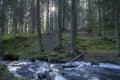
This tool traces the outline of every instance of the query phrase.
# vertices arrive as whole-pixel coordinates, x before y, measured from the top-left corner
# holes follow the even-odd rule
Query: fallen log
[[[81,53],[81,54],[77,56],[68,62],[69,64],[66,66],[63,67],[74,67],[76,66],[72,65],[73,62],[80,58],[83,58],[86,53]]]
[[[86,53],[82,53],[80,54],[68,62],[71,63],[80,58],[83,58]]]

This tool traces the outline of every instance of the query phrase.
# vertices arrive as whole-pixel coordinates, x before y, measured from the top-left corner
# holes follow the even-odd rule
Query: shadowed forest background
[[[77,56],[82,55],[76,60],[81,61],[89,61],[95,63],[101,62],[105,62],[114,63],[120,65],[120,20],[119,22],[120,16],[120,1],[118,0],[0,0],[0,60],[8,60],[12,61],[17,60],[30,60],[35,61],[36,59],[39,60],[44,60],[50,62],[67,62],[71,60]],[[2,66],[0,66],[0,70],[3,70]]]

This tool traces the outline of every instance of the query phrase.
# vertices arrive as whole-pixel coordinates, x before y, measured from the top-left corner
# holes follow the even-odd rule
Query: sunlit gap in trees
[[[4,4],[3,3],[3,1],[0,1],[0,5]],[[2,10],[2,6],[0,6],[0,10]]]
[[[52,13],[53,12],[57,9],[53,6],[51,8]]]
[[[44,13],[43,21],[44,23],[43,22],[44,26],[43,24],[44,27],[44,31],[43,29],[42,33],[45,31],[46,27],[46,20],[47,16],[46,18],[47,15],[46,10],[42,13]],[[54,11],[58,10],[54,7],[56,6],[50,6],[49,11],[49,19],[51,15],[52,14],[56,12]],[[52,15],[52,17],[53,17],[53,16]]]
[[[0,1],[0,4],[3,4],[3,1]]]

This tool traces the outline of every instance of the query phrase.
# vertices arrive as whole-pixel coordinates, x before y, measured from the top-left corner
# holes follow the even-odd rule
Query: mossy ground
[[[9,72],[5,66],[1,65],[0,66],[0,80],[25,80],[21,78],[16,78]]]
[[[115,34],[115,24],[111,23],[110,24],[106,24],[106,33],[109,34]],[[98,26],[92,26],[91,28],[92,32],[98,34]],[[79,27],[78,30],[83,31],[88,31],[89,28],[86,26],[84,27]],[[105,34],[104,33],[103,31],[104,31],[102,26],[100,27],[101,31],[101,35]],[[117,31],[120,33],[120,30]]]
[[[100,37],[94,37],[90,35],[85,35],[77,34],[76,47],[77,45],[77,47],[80,51],[93,52],[106,53],[104,52],[109,53],[115,53],[116,51],[115,41],[114,37],[104,39]],[[63,35],[63,40],[64,44],[68,44],[70,47],[70,39],[69,41],[70,37],[70,34],[67,34],[67,33]]]
[[[17,34],[16,37],[16,47],[14,50],[13,42],[14,40],[13,35],[9,34],[10,35],[5,35],[3,36],[3,40],[2,42],[4,46],[3,45],[4,53],[2,57],[4,59],[12,57],[12,58],[17,59],[40,59],[47,60],[48,58],[48,56],[53,58],[58,61],[63,59],[61,57],[65,58],[64,59],[68,57],[69,56],[70,42],[70,33],[63,33],[62,37],[63,45],[64,48],[58,51],[55,51],[54,48],[56,44],[56,42],[55,33],[51,35],[52,34],[47,35],[43,34],[42,37],[42,42],[44,51],[43,53],[39,53],[38,50],[38,42],[37,35],[36,33],[34,34]],[[116,50],[115,41],[114,37],[109,38],[105,39],[100,38],[96,37],[96,38],[92,36],[88,35],[85,36],[80,34],[77,34],[77,41],[76,39],[77,44],[76,47],[78,51],[79,49],[79,53],[80,52],[84,51],[90,53],[88,52],[103,53],[116,53]],[[47,39],[47,43],[46,45],[46,41]],[[75,54],[73,57],[76,56]],[[52,48],[53,46],[53,50]],[[53,39],[50,39],[51,38]]]

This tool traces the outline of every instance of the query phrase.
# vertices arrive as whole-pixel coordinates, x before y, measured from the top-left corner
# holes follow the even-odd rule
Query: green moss
[[[13,57],[18,57],[20,59],[43,59],[47,60],[47,56],[50,55],[48,56],[55,57],[57,60],[57,58],[61,58],[62,59],[64,56],[64,60],[66,56],[67,58],[69,54],[69,50],[65,50],[70,48],[70,34],[68,33],[63,33],[62,36],[63,45],[67,45],[68,46],[66,49],[66,47],[59,50],[53,51],[50,53],[45,53],[48,51],[46,50],[41,54],[38,53],[38,43],[37,34],[17,34],[16,37],[16,43],[17,47],[15,50],[13,47],[13,40],[14,40],[13,36],[9,35],[4,35],[3,38],[4,38],[2,42],[4,43],[4,50],[6,54],[4,55],[9,54],[13,56],[11,57],[15,56]],[[84,51],[89,52],[98,52],[102,53],[105,52],[114,52],[112,53],[116,52],[115,41],[115,37],[108,38],[104,39],[96,38],[89,35],[85,36],[78,34],[77,35],[76,44],[76,48],[78,52]],[[46,37],[50,36],[48,35],[49,36],[43,35],[42,38],[43,38],[43,42],[45,42]],[[46,43],[43,43],[44,47],[43,45],[44,48]],[[60,55],[65,55],[61,57]],[[53,53],[55,54],[50,54]],[[55,44],[54,42],[53,44]],[[49,47],[49,44],[48,45]]]
[[[22,79],[18,79],[13,76],[6,68],[5,66],[0,65],[0,80],[24,80]]]
[[[1,37],[5,40],[7,40],[13,37],[13,34],[5,34]]]
[[[112,23],[108,23],[110,24],[106,24],[106,32],[109,34],[114,34],[115,32],[115,25]],[[98,26],[93,26],[91,27],[92,29],[93,34],[94,33],[98,33]],[[80,27],[79,30],[82,31],[88,31],[89,28],[87,27]],[[102,25],[101,27],[101,32],[103,35]],[[120,33],[120,30],[119,31]]]
[[[64,49],[61,49],[56,52],[60,53],[68,53],[68,51]]]
[[[63,44],[61,45],[68,44],[70,47],[70,34],[68,33],[63,33],[62,36],[62,42]]]
[[[77,35],[77,48],[81,50],[81,51],[85,49],[86,51],[91,52],[116,52],[115,41],[113,38],[99,39],[101,38],[94,38],[90,36],[85,36]]]
[[[89,35],[85,36],[78,34],[77,33],[76,45],[77,43],[76,48],[80,51],[95,52],[103,52],[101,53],[106,52],[108,53],[111,52],[115,53],[116,51],[115,41],[115,37],[108,38],[104,39],[96,38]],[[70,34],[66,33],[64,33],[62,39],[63,37],[63,44],[67,44],[70,45]]]

